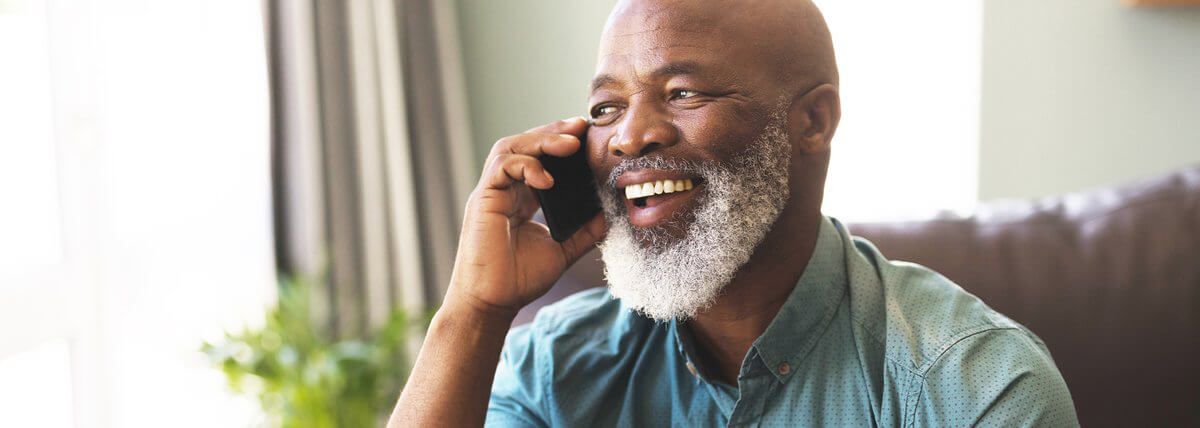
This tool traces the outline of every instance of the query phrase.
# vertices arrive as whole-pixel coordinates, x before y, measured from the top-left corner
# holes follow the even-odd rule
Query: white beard
[[[729,164],[713,162],[698,163],[659,158],[626,159],[611,172],[606,188],[599,191],[609,226],[607,237],[600,245],[609,291],[631,308],[655,320],[687,319],[712,306],[739,269],[744,265],[780,215],[789,196],[788,183],[791,147],[784,125],[784,115],[774,114],[757,139]],[[690,224],[674,226],[677,230],[686,227],[684,238],[673,238],[663,225],[642,229],[631,226],[625,205],[612,190],[618,175],[627,170],[654,169],[682,171],[702,177],[705,183]],[[667,226],[682,219],[669,220]]]

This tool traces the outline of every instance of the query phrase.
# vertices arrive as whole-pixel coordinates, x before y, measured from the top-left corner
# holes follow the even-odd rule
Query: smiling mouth
[[[675,180],[654,180],[636,184],[632,184],[625,187],[625,197],[632,202],[634,206],[641,208],[646,207],[650,199],[656,196],[678,193],[688,192],[694,189],[696,185],[692,179],[677,179]]]

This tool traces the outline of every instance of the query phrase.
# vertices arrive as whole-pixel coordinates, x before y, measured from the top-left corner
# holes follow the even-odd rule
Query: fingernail
[[[548,171],[543,170],[543,173],[546,178],[549,182],[551,184],[555,183],[554,182],[554,179]]]

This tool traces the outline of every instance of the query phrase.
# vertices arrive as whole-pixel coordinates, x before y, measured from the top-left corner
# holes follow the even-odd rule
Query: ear
[[[826,83],[818,86],[805,93],[798,95],[789,109],[788,130],[795,146],[801,153],[808,154],[829,152],[832,139],[840,120],[840,96],[836,86]]]

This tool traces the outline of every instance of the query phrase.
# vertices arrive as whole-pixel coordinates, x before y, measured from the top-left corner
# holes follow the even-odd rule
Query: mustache
[[[627,172],[650,169],[654,170],[671,171],[675,171],[700,176],[702,176],[705,170],[713,166],[702,163],[686,159],[676,158],[669,158],[660,156],[650,157],[628,158],[623,160],[610,171],[606,180],[607,187],[610,189],[616,188],[616,182],[619,176]]]

